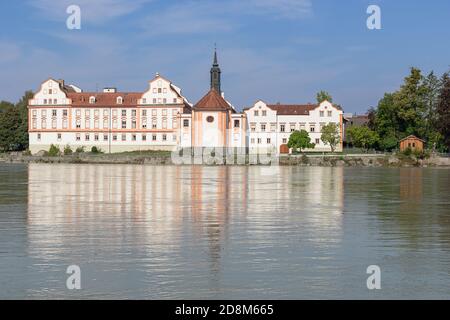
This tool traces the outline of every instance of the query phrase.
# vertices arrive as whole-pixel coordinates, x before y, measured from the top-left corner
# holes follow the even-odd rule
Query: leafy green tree
[[[442,80],[443,85],[439,97],[438,106],[436,111],[437,115],[437,122],[436,127],[438,131],[442,137],[447,150],[450,150],[450,77],[448,73],[443,75]]]
[[[353,126],[348,128],[347,132],[354,146],[368,150],[370,148],[375,146],[379,142],[379,137],[377,133],[366,126]]]
[[[70,155],[74,152],[73,151],[69,144],[67,144],[64,148],[64,155]]]
[[[294,131],[290,136],[288,143],[288,147],[293,149],[295,150],[299,150],[300,152],[305,149],[313,149],[315,146],[315,144],[311,143],[311,140],[307,131],[303,130],[299,131]]]
[[[4,101],[0,103],[0,150],[5,151],[20,151],[28,149],[28,108],[27,110],[28,100],[32,97],[32,93],[28,91],[16,105]]]
[[[331,103],[332,103],[332,96],[327,92],[322,90],[318,93],[317,94],[317,101],[319,104],[323,102],[323,101],[327,101]]]
[[[53,157],[59,156],[61,153],[61,152],[58,146],[56,146],[52,144],[51,145],[48,152],[47,153],[48,156]]]
[[[340,133],[339,132],[339,128],[338,124],[334,123],[330,123],[322,127],[322,132],[321,139],[324,143],[326,145],[330,145],[332,152],[334,153],[336,147],[341,141]]]

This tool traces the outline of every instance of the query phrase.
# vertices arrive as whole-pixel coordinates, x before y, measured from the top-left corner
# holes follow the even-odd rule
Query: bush
[[[102,153],[103,153],[101,149],[95,146],[94,145],[91,149],[91,153],[97,154]]]
[[[409,157],[409,155],[410,157],[412,153],[412,149],[408,147],[408,149],[407,147],[404,151],[400,152],[404,155]]]
[[[48,152],[47,153],[48,156],[53,157],[59,156],[61,153],[61,152],[58,146],[56,146],[52,144],[50,147]]]
[[[75,151],[77,153],[84,153],[85,152],[85,148],[83,147],[77,147]]]
[[[64,155],[71,155],[73,152],[70,146],[71,145],[66,145],[64,149]]]

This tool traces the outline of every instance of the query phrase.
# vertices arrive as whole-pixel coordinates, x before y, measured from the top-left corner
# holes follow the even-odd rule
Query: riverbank
[[[345,167],[357,166],[368,167],[450,167],[450,157],[431,156],[427,159],[418,159],[413,156],[396,155],[388,154],[335,154],[321,155],[315,154],[313,155],[282,155],[273,162],[279,165],[292,166],[312,166]],[[170,152],[162,151],[145,151],[143,152],[130,152],[110,154],[77,153],[52,157],[44,155],[27,155],[19,152],[4,154],[0,154],[0,163],[64,163],[87,164],[139,164],[162,165],[174,165]],[[245,164],[254,165],[254,161],[247,156],[245,160]],[[244,161],[234,161],[233,164],[244,164]]]

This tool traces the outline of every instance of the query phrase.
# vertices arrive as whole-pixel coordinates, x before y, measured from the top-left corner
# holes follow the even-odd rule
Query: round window
[[[214,122],[214,117],[212,116],[208,116],[206,120],[208,120],[206,121],[210,123]]]

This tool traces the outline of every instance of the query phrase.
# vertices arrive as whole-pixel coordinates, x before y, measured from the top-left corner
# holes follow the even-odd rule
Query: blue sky
[[[228,100],[241,109],[260,99],[273,103],[301,103],[314,102],[317,91],[328,90],[345,111],[361,113],[375,105],[385,92],[396,90],[412,66],[441,74],[450,69],[450,0],[421,1],[415,0],[226,0],[219,1],[205,0],[25,0],[21,1],[0,1],[0,100],[17,101],[26,89],[36,90],[41,82],[49,77],[65,79],[87,91],[112,85],[123,91],[143,91],[157,71],[173,81],[191,102],[196,102],[209,88],[209,72],[215,42],[217,44],[220,64],[223,72],[222,87]],[[66,26],[66,8],[71,4],[80,5],[82,12],[82,30],[68,30]],[[366,26],[367,7],[372,4],[380,5],[382,15],[382,30],[368,30]]]

